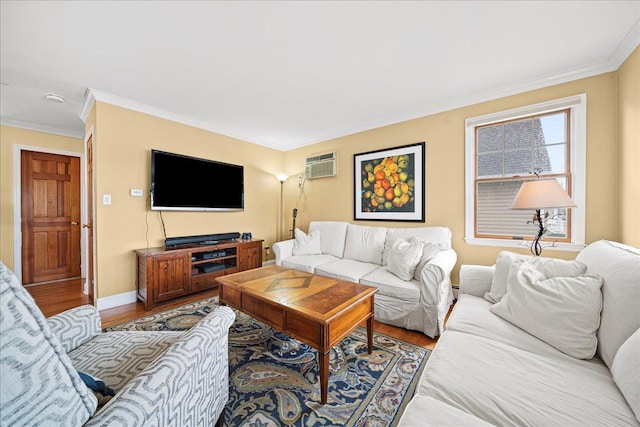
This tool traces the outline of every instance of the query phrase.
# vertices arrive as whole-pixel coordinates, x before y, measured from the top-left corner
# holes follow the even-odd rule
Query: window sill
[[[470,245],[492,246],[523,249],[530,249],[532,241],[528,240],[512,240],[498,239],[476,238],[469,238],[465,238],[465,242]],[[543,251],[564,251],[579,252],[587,245],[579,243],[566,243],[560,242],[554,243],[551,241],[546,242],[542,241],[542,245]]]

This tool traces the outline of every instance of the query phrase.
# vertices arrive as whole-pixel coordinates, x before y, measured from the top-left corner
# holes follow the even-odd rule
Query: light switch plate
[[[112,202],[111,195],[109,194],[104,194],[103,197],[103,205],[111,205],[111,200]]]

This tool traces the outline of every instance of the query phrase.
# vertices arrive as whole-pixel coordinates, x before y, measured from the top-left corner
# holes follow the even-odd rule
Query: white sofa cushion
[[[340,259],[332,255],[302,255],[300,256],[293,256],[285,258],[281,261],[282,266],[305,272],[311,273],[313,274],[317,266],[333,262]]]
[[[603,302],[600,327],[598,331],[599,355],[610,368],[618,348],[640,327],[640,249],[617,243],[602,240],[589,245],[579,253],[576,259],[586,264],[588,273],[594,273],[603,277],[604,283],[602,288]]]
[[[338,258],[343,258],[344,253],[348,222],[320,221],[312,221],[309,225],[309,230],[310,234],[314,230],[318,230],[320,233],[320,243],[323,255],[324,254],[332,255]]]
[[[499,302],[507,291],[507,280],[510,268],[513,262],[517,260],[527,260],[539,270],[546,278],[561,277],[576,277],[586,272],[586,265],[576,261],[569,261],[552,258],[529,256],[515,253],[508,251],[502,251],[498,256],[496,263],[495,270],[490,291],[484,295],[488,301],[495,303]]]
[[[480,297],[462,294],[458,299],[448,320],[446,330],[466,333],[499,342],[529,352],[549,357],[558,357],[571,359],[576,363],[582,363],[588,366],[590,362],[585,360],[579,360],[560,352],[554,347],[495,314],[490,311],[491,303]]]
[[[631,335],[619,349],[614,359],[611,370],[613,378],[615,382],[635,414],[637,419],[640,421],[640,328],[635,333]]]
[[[295,240],[292,251],[292,255],[315,255],[322,254],[320,239],[320,230],[312,230],[307,234],[297,228],[294,231]]]
[[[421,227],[399,228],[393,228],[387,228],[383,256],[382,265],[387,265],[387,257],[394,243],[397,239],[402,238],[407,240],[412,237],[418,238],[426,242],[440,244],[441,249],[451,249],[451,232],[449,228],[445,227]]]
[[[497,303],[489,308],[492,312],[536,337],[546,342],[566,354],[581,359],[590,359],[595,355],[597,344],[596,332],[600,323],[600,311],[602,307],[602,298],[601,294],[602,278],[596,275],[584,275],[577,277],[557,277],[548,279],[532,265],[523,259],[512,263],[509,274],[506,295]]]
[[[425,242],[421,240],[413,238],[407,240],[400,238],[394,243],[391,251],[388,257],[387,269],[401,279],[406,281],[411,280],[414,276],[416,268],[421,259]]]
[[[398,277],[394,274],[388,271],[385,267],[381,267],[364,276],[360,280],[361,284],[377,287],[379,289],[376,295],[385,295],[399,300],[415,302],[420,300],[420,283],[415,280],[406,281]]]
[[[463,426],[488,427],[492,425],[485,422],[471,414],[467,413],[452,406],[448,405],[430,397],[421,395],[415,395],[403,413],[398,425],[407,426],[416,426],[425,427],[429,426],[440,427],[459,427]]]
[[[347,228],[346,239],[344,251],[344,258],[358,261],[380,265],[382,264],[382,254],[384,249],[386,233],[386,228],[382,227],[358,226],[360,225],[349,224]]]
[[[598,358],[590,362],[567,357],[548,357],[521,350],[512,346],[466,333],[446,331],[439,339],[434,352],[430,356],[416,392],[431,397],[482,419],[497,426],[511,426],[518,425],[541,426],[553,425],[560,426],[637,426],[638,422],[613,380],[607,367]]]
[[[331,262],[320,265],[315,268],[315,274],[351,282],[358,283],[362,277],[381,267],[375,264],[362,262],[346,258],[344,259]]]

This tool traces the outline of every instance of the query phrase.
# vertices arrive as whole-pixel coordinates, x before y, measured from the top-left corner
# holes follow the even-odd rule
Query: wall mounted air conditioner
[[[337,163],[336,152],[313,156],[306,158],[305,175],[307,179],[312,179],[319,178],[336,176],[337,172]]]

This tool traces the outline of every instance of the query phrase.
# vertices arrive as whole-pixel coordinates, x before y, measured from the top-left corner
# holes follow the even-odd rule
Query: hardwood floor
[[[43,313],[47,317],[84,304],[91,304],[88,295],[82,294],[82,289],[84,282],[83,278],[53,282],[45,284],[31,285],[25,287],[32,296]]]
[[[88,297],[81,292],[83,282],[79,279],[64,281],[48,284],[37,285],[26,287],[46,317],[56,314],[77,306],[90,303]],[[171,300],[148,311],[144,309],[144,305],[140,302],[132,303],[100,311],[103,328],[115,325],[182,305],[191,302],[218,295],[218,290],[214,289]],[[437,341],[428,337],[420,332],[407,330],[374,321],[374,330],[376,331],[425,348],[432,349]]]

